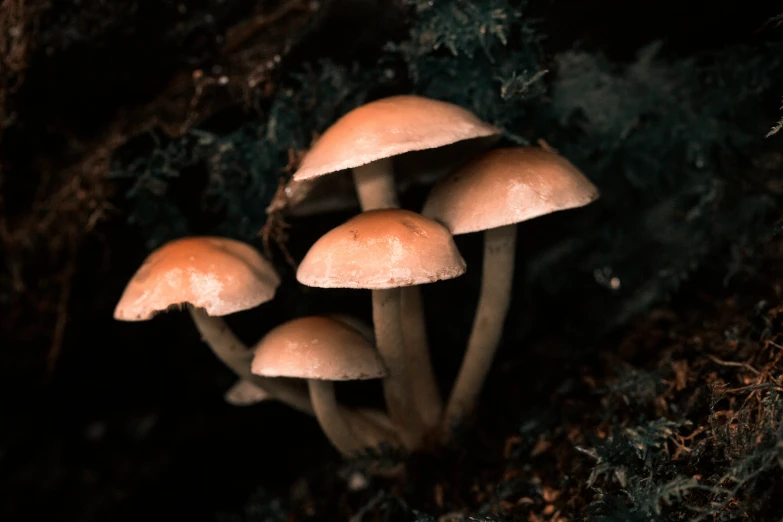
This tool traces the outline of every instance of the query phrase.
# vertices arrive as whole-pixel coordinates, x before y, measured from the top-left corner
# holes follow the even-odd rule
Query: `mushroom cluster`
[[[316,240],[298,266],[297,281],[311,287],[371,290],[373,328],[341,315],[296,318],[271,330],[252,349],[242,344],[220,317],[255,307],[273,299],[280,281],[271,264],[251,246],[234,240],[212,237],[192,237],[170,242],[152,253],[130,281],[114,312],[117,320],[144,320],[173,307],[187,307],[200,334],[218,358],[240,378],[225,398],[237,406],[274,398],[316,418],[331,442],[344,456],[384,444],[414,452],[434,440],[448,441],[454,424],[463,421],[472,413],[498,347],[510,302],[516,246],[516,224],[552,212],[583,206],[598,198],[598,189],[573,165],[555,152],[534,147],[493,148],[502,132],[459,106],[408,94],[374,101],[351,111],[332,125],[312,146],[287,187],[285,211],[293,215],[314,214],[358,205],[361,212]],[[485,244],[481,293],[461,369],[449,397],[443,402],[432,369],[420,285],[458,277],[468,269],[454,241],[454,235],[483,231]],[[334,381],[381,379],[387,411],[343,407],[335,398]],[[398,193],[413,183],[435,183],[421,211],[400,208]]]

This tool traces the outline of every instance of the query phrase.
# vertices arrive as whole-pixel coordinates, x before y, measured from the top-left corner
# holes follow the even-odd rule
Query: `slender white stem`
[[[406,352],[406,363],[410,369],[410,389],[415,400],[415,404],[424,424],[425,429],[429,431],[437,427],[443,411],[442,399],[433,372],[427,337],[426,323],[420,286],[401,287],[401,321],[404,344]]]
[[[217,357],[238,376],[247,380],[258,386],[277,399],[302,412],[312,415],[313,411],[306,388],[302,386],[299,382],[276,378],[267,378],[252,374],[251,369],[251,361],[254,353],[240,340],[236,336],[221,317],[209,316],[205,310],[191,306],[187,306],[192,318],[203,339]]]
[[[511,288],[513,280],[516,237],[516,225],[509,225],[485,231],[482,283],[479,300],[465,356],[447,404],[443,419],[443,434],[448,440],[453,424],[461,421],[473,411],[479,394],[488,374],[500,341],[511,298]]]
[[[388,375],[383,382],[384,394],[392,421],[399,427],[401,440],[408,449],[419,447],[423,438],[424,430],[410,391],[410,384],[409,366],[407,361],[400,322],[401,314],[400,308],[401,302],[399,288],[372,290],[373,318],[377,347],[388,370]]]
[[[399,208],[399,204],[396,191],[391,158],[384,158],[352,169],[355,183],[360,202],[363,211],[388,208]]]
[[[330,381],[312,379],[308,381],[311,399],[317,420],[328,439],[342,455],[349,456],[360,451],[364,445],[361,436],[357,434],[351,426],[342,415],[342,409],[336,400],[333,383]]]

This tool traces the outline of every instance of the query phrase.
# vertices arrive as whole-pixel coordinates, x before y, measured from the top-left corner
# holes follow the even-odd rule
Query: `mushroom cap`
[[[516,147],[492,150],[476,158],[443,179],[432,188],[421,214],[444,224],[455,235],[486,230],[516,223],[558,211],[587,205],[599,197],[599,190],[577,168],[561,155],[534,147]]]
[[[375,348],[356,330],[336,320],[321,316],[311,316],[291,320],[273,329],[263,337],[256,346],[251,368],[254,374],[270,377],[288,377],[334,381],[375,379],[387,376],[387,371]]]
[[[255,307],[273,298],[280,280],[272,265],[254,248],[240,241],[216,237],[190,237],[169,242],[151,253],[129,282],[114,311],[115,319],[127,321],[148,320],[158,313],[185,303],[204,309],[210,316],[221,316]]]
[[[491,136],[466,140],[434,149],[410,152],[393,158],[397,190],[401,194],[416,185],[428,185],[436,182],[442,177],[491,147],[500,138],[500,134]],[[329,176],[321,176],[299,181],[291,178],[285,188],[285,200],[283,211],[288,215],[294,217],[307,217],[315,215],[358,209],[360,205],[354,181],[348,170]],[[271,205],[267,213],[272,209]]]
[[[399,209],[381,209],[363,212],[325,234],[312,246],[300,264],[297,273],[297,281],[309,286],[327,288],[383,289],[417,285],[456,277],[465,273],[466,265],[455,244],[452,236],[444,226],[411,211]]]
[[[377,160],[415,151],[435,148],[474,138],[478,138],[501,134],[501,130],[483,121],[466,109],[449,103],[413,95],[402,95],[381,99],[361,106],[344,115],[319,138],[304,158],[293,178],[300,181],[367,164]]]

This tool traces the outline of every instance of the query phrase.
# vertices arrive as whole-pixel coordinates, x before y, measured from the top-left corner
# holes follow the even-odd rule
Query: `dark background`
[[[4,126],[0,139],[0,182],[4,262],[0,347],[0,518],[11,521],[55,517],[62,520],[213,519],[216,512],[238,512],[258,486],[284,496],[292,481],[336,458],[313,421],[274,403],[235,409],[221,399],[234,377],[203,347],[186,313],[170,313],[145,323],[119,323],[110,316],[125,283],[149,252],[155,225],[127,222],[135,204],[127,195],[132,183],[106,174],[150,153],[149,121],[177,121],[191,95],[190,72],[219,65],[234,79],[275,53],[284,56],[270,82],[321,58],[373,68],[386,42],[404,39],[415,19],[413,7],[393,2],[336,0],[294,9],[262,29],[260,37],[223,48],[229,29],[251,18],[274,12],[286,2],[218,1],[172,2],[25,2],[6,1],[0,9],[5,37],[13,26],[25,28],[24,66],[11,67],[7,45],[2,77]],[[555,280],[535,270],[561,270],[591,245],[575,248],[571,258],[543,258],[588,227],[634,214],[642,224],[655,217],[655,193],[635,211],[622,206],[624,194],[609,165],[603,174],[584,168],[600,154],[634,154],[596,149],[582,155],[580,164],[605,194],[596,206],[521,224],[517,287],[505,342],[497,364],[498,378],[489,381],[487,397],[504,397],[507,382],[514,382],[517,400],[484,401],[482,417],[510,429],[536,405],[536,396],[558,385],[559,372],[616,343],[628,330],[628,322],[657,301],[683,301],[722,285],[727,267],[703,258],[732,256],[733,241],[710,241],[690,277],[646,300],[638,294],[649,280],[631,273],[619,296],[597,282],[591,270],[610,258],[627,268],[652,257],[658,269],[690,265],[678,257],[689,244],[690,228],[653,227],[673,241],[640,241],[648,228],[624,230],[638,242],[597,242],[606,249]],[[780,29],[766,22],[781,11],[764,2],[651,1],[531,1],[524,12],[541,34],[544,65],[569,49],[603,56],[620,69],[636,62],[638,49],[658,39],[664,43],[658,56],[664,67],[696,55],[719,63],[740,44],[751,46],[750,55],[776,56],[767,46],[780,41]],[[760,237],[771,238],[782,188],[769,177],[783,168],[779,137],[762,138],[777,119],[782,86],[779,63],[757,71],[776,87],[746,96],[756,112],[736,114],[737,124],[759,137],[742,150],[721,142],[732,153],[717,160],[712,167],[754,194],[769,191],[768,212],[751,221]],[[347,311],[369,319],[369,293],[301,288],[278,250],[275,259],[284,281],[274,303],[228,319],[248,343],[288,318],[308,313]],[[426,288],[425,295],[438,373],[445,390],[459,365],[459,346],[467,334],[481,271],[474,269],[458,280]],[[175,180],[164,197],[173,200],[188,227],[168,232],[208,233],[219,226],[222,214],[205,212],[200,204],[207,174],[195,167]],[[201,108],[208,117],[198,126],[222,136],[256,116],[240,106],[241,91],[213,95]],[[293,220],[288,248],[298,260],[317,237],[352,214],[348,212],[321,218]],[[562,126],[526,132],[531,139],[555,136],[554,145],[568,151],[591,136],[569,134],[579,123],[560,122]],[[480,266],[480,236],[457,238],[469,266]],[[415,82],[396,64],[397,77],[375,94],[406,92]],[[698,237],[733,237],[746,221],[729,213],[719,235],[699,230]],[[105,158],[90,156],[104,149],[113,131],[127,138]],[[655,169],[677,178],[677,159],[667,156]],[[427,192],[420,188],[406,195],[404,204],[415,209]],[[738,198],[727,208],[741,216],[747,200]],[[85,231],[91,215],[106,205],[93,229]],[[49,355],[60,331],[60,352],[54,363]],[[56,206],[60,190],[77,201]],[[688,194],[665,195],[689,207]],[[725,87],[727,105],[740,95]],[[273,192],[276,175],[269,176],[267,196]]]

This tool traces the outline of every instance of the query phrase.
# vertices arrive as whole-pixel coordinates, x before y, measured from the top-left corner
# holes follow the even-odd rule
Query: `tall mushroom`
[[[267,213],[281,211],[290,217],[303,217],[355,209],[370,210],[374,209],[366,202],[363,207],[358,197],[355,183],[349,171],[344,170],[303,179],[299,177],[291,178],[284,187],[278,199],[269,206]],[[488,136],[469,139],[436,148],[409,152],[394,157],[394,180],[397,194],[402,194],[412,186],[432,184],[449,172],[460,166],[473,157],[491,147],[499,138],[500,134],[492,134]],[[351,150],[343,140],[339,146],[347,150]],[[443,129],[433,126],[433,133]],[[477,127],[478,132],[484,132],[485,128]],[[308,165],[316,160],[308,159]],[[396,135],[391,135],[389,139],[395,139]],[[372,124],[372,120],[368,120],[368,126]],[[384,133],[387,129],[378,129]],[[333,128],[339,129],[338,123]]]
[[[333,381],[359,380],[380,378],[386,376],[386,370],[374,347],[356,330],[336,320],[319,316],[313,316],[292,320],[272,330],[257,344],[252,364],[253,373],[271,378],[288,377],[307,379],[315,415],[324,432],[335,447],[344,455],[350,455],[359,451],[366,446],[378,446],[384,443],[395,445],[392,434],[378,430],[369,431],[345,418],[335,396]]]
[[[474,153],[491,145],[501,136],[501,130],[483,121],[466,109],[446,102],[413,95],[400,95],[374,101],[350,111],[323,133],[303,159],[300,167],[294,175],[294,182],[304,182],[328,174],[352,170],[362,211],[389,208],[399,208],[393,169],[393,159],[414,160],[412,165],[423,164],[433,176],[435,171],[462,162]],[[413,285],[402,290],[406,302],[405,313],[398,322],[405,321],[401,327],[404,333],[409,364],[416,368],[416,379],[409,384],[419,399],[417,407],[423,422],[431,427],[437,421],[443,408],[431,366],[421,300],[420,289]],[[435,162],[422,158],[411,158],[411,154],[438,148],[449,148],[444,154],[438,154]],[[428,172],[420,173],[408,178],[423,177]]]
[[[514,268],[517,223],[557,211],[583,206],[599,198],[598,189],[570,162],[556,153],[533,147],[518,147],[494,150],[475,159],[443,179],[433,187],[422,211],[424,215],[444,224],[454,235],[484,231],[484,261],[481,292],[465,356],[444,413],[444,423],[449,424],[461,420],[472,411],[497,349],[510,302]]]
[[[444,102],[413,95],[402,95],[385,98],[368,103],[347,113],[323,133],[303,159],[300,167],[294,175],[294,180],[301,181],[352,169],[359,198],[363,210],[399,207],[393,173],[392,157],[415,151],[421,151],[445,146],[466,140],[499,137],[502,132],[497,128],[482,121],[472,113],[458,106]]]
[[[384,209],[363,212],[322,236],[310,249],[298,268],[297,279],[305,285],[324,288],[372,289],[373,314],[376,342],[390,375],[384,380],[384,393],[392,420],[399,426],[404,444],[410,449],[418,447],[421,443],[425,428],[414,403],[419,397],[412,396],[409,386],[420,369],[407,362],[400,323],[400,288],[453,278],[463,274],[466,270],[465,263],[458,251],[451,235],[445,227],[414,212],[398,209]]]
[[[115,319],[126,321],[146,321],[159,313],[186,305],[195,324],[205,341],[219,359],[241,378],[250,380],[274,397],[301,411],[313,413],[306,391],[290,381],[266,379],[253,375],[250,370],[252,352],[236,337],[223,320],[222,316],[253,308],[272,299],[281,280],[270,263],[251,246],[235,240],[216,237],[189,237],[167,243],[150,254],[127,285],[114,311]]]

